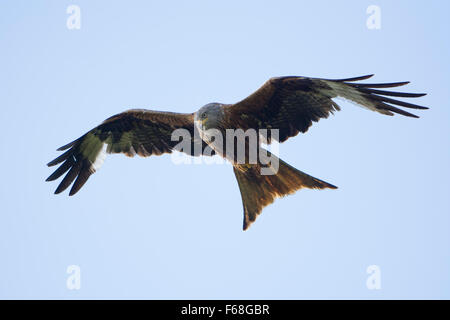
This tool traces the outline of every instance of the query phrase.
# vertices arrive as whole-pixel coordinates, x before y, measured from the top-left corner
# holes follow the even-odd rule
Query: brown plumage
[[[192,152],[199,149],[195,148],[194,144],[202,144],[202,150],[207,146],[201,139],[195,139],[193,122],[193,114],[187,114],[134,109],[108,118],[101,124],[73,142],[59,148],[58,151],[68,150],[59,157],[48,163],[48,167],[63,163],[46,181],[52,181],[57,179],[65,173],[69,171],[56,190],[55,194],[61,193],[75,181],[68,195],[75,195],[88,179],[96,170],[94,163],[105,144],[107,153],[122,153],[132,158],[136,154],[143,157],[154,155],[160,155],[164,153],[170,153],[178,142],[171,140],[171,134],[175,129],[184,128],[192,134]],[[200,154],[191,153],[190,155],[199,156]]]
[[[61,165],[46,181],[53,181],[67,173],[54,193],[61,193],[73,183],[69,195],[75,194],[98,168],[105,153],[122,153],[131,157],[137,154],[143,157],[173,152],[179,141],[172,141],[172,132],[177,129],[185,129],[190,135],[191,151],[181,150],[193,156],[204,154],[210,155],[216,153],[231,161],[241,193],[244,211],[244,231],[252,223],[265,207],[277,198],[292,193],[301,188],[336,188],[335,186],[297,170],[280,159],[276,158],[279,163],[278,171],[272,175],[260,175],[261,168],[267,166],[259,162],[250,164],[247,157],[244,163],[238,163],[206,135],[209,129],[218,129],[224,136],[227,129],[257,130],[264,129],[278,129],[279,137],[265,137],[268,143],[274,138],[281,143],[301,132],[305,133],[313,123],[341,109],[332,98],[341,97],[370,110],[386,115],[400,114],[405,116],[418,118],[417,116],[400,108],[425,109],[428,108],[394,99],[389,97],[417,98],[426,94],[394,92],[380,89],[402,86],[409,82],[383,83],[370,84],[357,82],[371,77],[373,75],[335,80],[292,76],[273,78],[269,80],[258,90],[240,102],[233,104],[210,103],[193,114],[186,114],[145,110],[130,110],[111,117],[78,139],[58,149],[65,152],[47,166]],[[259,137],[255,149],[260,150]]]
[[[298,170],[283,161],[279,158],[279,169],[276,175],[260,175],[260,165],[245,166],[247,165],[234,165],[233,168],[240,190],[243,203],[244,214],[243,229],[246,230],[261,212],[264,207],[272,203],[276,198],[291,194],[302,188],[319,189],[329,188],[336,189],[337,187],[329,183],[313,177]]]

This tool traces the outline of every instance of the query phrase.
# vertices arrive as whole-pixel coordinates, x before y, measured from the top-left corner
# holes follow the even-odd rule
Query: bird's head
[[[201,130],[205,130],[217,128],[220,123],[221,119],[223,115],[223,109],[222,104],[218,103],[209,103],[201,108],[195,113],[194,118],[197,127],[201,129]]]

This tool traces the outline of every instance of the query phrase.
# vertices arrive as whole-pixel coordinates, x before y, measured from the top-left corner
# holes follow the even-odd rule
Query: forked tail
[[[272,203],[278,197],[282,197],[286,195],[291,194],[301,188],[320,189],[328,188],[335,189],[338,187],[309,175],[296,169],[283,161],[279,158],[279,168],[277,173],[273,175],[261,175],[259,165],[241,165],[237,164],[233,168],[240,190],[243,203],[244,214],[243,229],[246,230],[256,219],[264,207]]]

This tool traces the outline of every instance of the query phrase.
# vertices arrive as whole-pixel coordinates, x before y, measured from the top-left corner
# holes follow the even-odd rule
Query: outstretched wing
[[[411,117],[418,117],[395,106],[416,109],[428,109],[421,106],[393,99],[385,96],[412,98],[424,96],[425,94],[395,92],[380,90],[376,88],[390,88],[404,85],[410,82],[385,83],[377,84],[356,83],[352,82],[368,79],[374,75],[368,75],[354,78],[335,80],[291,76],[270,79],[259,89],[247,98],[235,104],[225,106],[225,113],[231,123],[238,128],[246,129],[279,129],[279,142],[284,141],[300,132],[305,133],[312,124],[322,118],[326,118],[335,111],[339,111],[340,107],[331,99],[339,97],[349,100],[365,108],[387,115],[399,114]]]
[[[59,194],[66,189],[75,181],[68,195],[75,195],[88,179],[101,165],[107,153],[122,153],[131,157],[137,154],[144,157],[166,153],[170,153],[179,142],[171,139],[173,131],[177,129],[185,129],[189,132],[191,139],[190,155],[199,155],[207,146],[194,131],[193,114],[187,114],[141,110],[129,110],[109,118],[101,124],[76,140],[58,149],[58,151],[67,151],[49,163],[48,167],[61,164],[53,174],[48,177],[46,181],[56,180],[68,171],[54,193]],[[190,150],[180,150],[186,153]]]

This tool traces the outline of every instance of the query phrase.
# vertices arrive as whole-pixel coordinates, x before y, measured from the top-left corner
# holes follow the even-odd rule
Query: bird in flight
[[[67,173],[56,189],[55,194],[61,193],[73,183],[69,195],[75,195],[89,178],[100,167],[107,153],[122,153],[130,157],[137,155],[144,157],[177,151],[177,141],[171,136],[175,130],[182,129],[189,134],[191,147],[180,150],[192,156],[205,155],[205,150],[209,149],[208,155],[216,154],[231,161],[241,194],[244,214],[243,229],[246,230],[256,219],[264,207],[272,203],[276,198],[291,194],[302,188],[321,189],[328,188],[335,189],[335,186],[296,169],[273,155],[277,168],[270,174],[262,174],[261,168],[268,166],[259,159],[252,161],[248,155],[248,151],[242,161],[236,161],[236,148],[231,151],[227,150],[207,133],[213,129],[224,135],[228,129],[247,131],[252,130],[260,131],[266,129],[276,130],[276,135],[267,135],[258,139],[253,149],[262,150],[261,143],[269,143],[274,139],[281,143],[301,132],[305,133],[313,123],[341,109],[333,98],[343,98],[367,109],[386,115],[400,114],[404,116],[419,118],[399,107],[411,109],[429,109],[425,107],[394,99],[389,97],[414,98],[424,96],[424,93],[408,93],[388,91],[382,89],[402,86],[410,82],[380,83],[360,83],[374,75],[335,80],[295,76],[277,77],[269,79],[263,86],[246,98],[234,104],[211,103],[204,106],[194,113],[176,113],[137,109],[129,110],[111,117],[79,138],[57,149],[65,152],[47,164],[51,166],[60,165],[45,181],[53,181]],[[244,145],[250,150],[249,141],[244,136]]]

